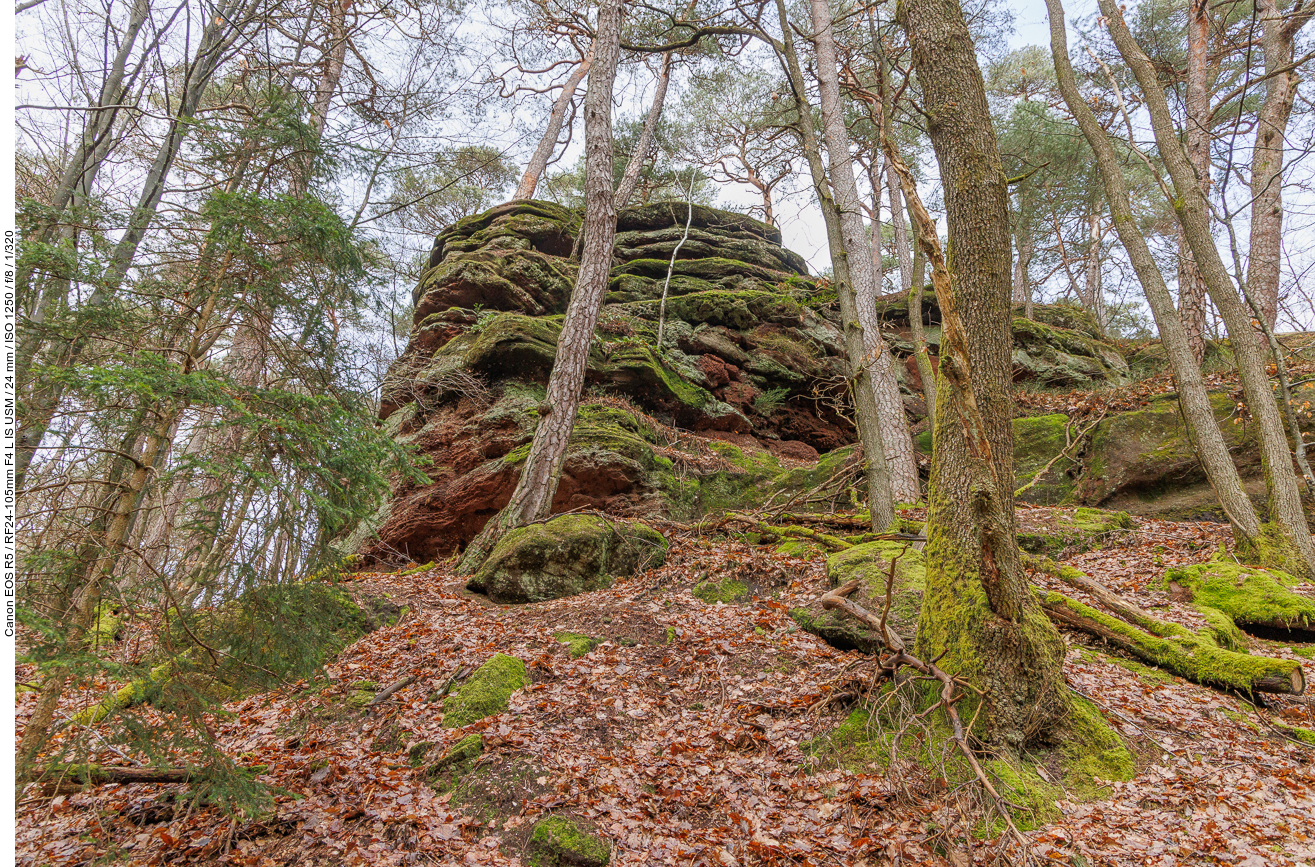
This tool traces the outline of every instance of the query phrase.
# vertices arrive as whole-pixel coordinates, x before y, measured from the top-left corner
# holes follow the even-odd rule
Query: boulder
[[[1021,549],[1036,554],[1055,555],[1064,550],[1077,553],[1099,547],[1108,540],[1117,536],[1124,536],[1136,527],[1131,516],[1125,512],[1079,507],[1070,512],[1055,510],[1028,510],[1019,512],[1017,538]]]
[[[536,602],[584,593],[610,586],[615,577],[626,577],[644,568],[661,565],[665,558],[667,544],[662,535],[642,524],[618,521],[592,515],[563,515],[544,522],[514,529],[505,534],[467,584],[467,589],[486,594],[494,601],[502,603]]]
[[[891,541],[879,541],[859,545],[827,557],[827,576],[830,587],[837,587],[857,578],[863,583],[849,598],[862,607],[879,616],[885,605],[886,584],[892,561],[896,563],[891,606],[886,624],[910,647],[914,645],[926,578],[926,571],[922,553],[906,543]],[[792,609],[789,614],[804,629],[840,649],[851,649],[875,654],[884,646],[877,632],[840,611],[824,611],[817,601],[806,607]]]

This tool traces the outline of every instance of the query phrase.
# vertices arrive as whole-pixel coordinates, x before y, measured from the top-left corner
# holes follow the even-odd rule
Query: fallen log
[[[43,793],[47,796],[76,793],[91,785],[144,783],[159,784],[174,784],[190,782],[198,776],[196,772],[183,768],[156,768],[108,766],[89,764],[64,764],[50,766],[40,771],[33,780],[41,786]]]
[[[1248,655],[1220,648],[1179,625],[1157,621],[1165,635],[1154,634],[1057,592],[1038,590],[1039,599],[1047,615],[1057,624],[1089,633],[1141,660],[1195,683],[1247,693],[1302,694],[1306,688],[1302,666],[1294,661]]]

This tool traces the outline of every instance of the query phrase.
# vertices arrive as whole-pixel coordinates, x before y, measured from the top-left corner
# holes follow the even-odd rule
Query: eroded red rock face
[[[620,213],[613,279],[589,362],[586,394],[552,510],[597,509],[624,516],[695,513],[701,507],[697,466],[715,452],[712,437],[757,455],[776,456],[780,470],[854,441],[850,424],[819,395],[844,383],[840,333],[825,307],[814,306],[802,258],[780,247],[779,232],[741,215],[696,207],[690,235],[671,271],[663,352],[656,348],[657,319],[669,261],[687,220],[686,206],[656,205]],[[427,560],[462,548],[510,500],[535,424],[576,266],[568,260],[579,217],[547,202],[515,202],[460,222],[441,233],[414,293],[416,308],[409,344],[385,380],[379,413],[394,434],[428,459],[428,483],[399,482],[371,534],[361,534],[354,548],[369,560]],[[760,480],[744,485],[747,497],[761,494]],[[726,459],[715,459],[716,472],[726,473]],[[737,483],[718,484],[719,497]]]

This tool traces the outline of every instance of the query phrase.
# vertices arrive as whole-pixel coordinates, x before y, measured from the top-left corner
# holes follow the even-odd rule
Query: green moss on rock
[[[1135,529],[1135,522],[1126,512],[1080,507],[1069,513],[1057,514],[1029,529],[1020,530],[1018,537],[1019,546],[1026,551],[1037,554],[1053,554],[1066,549],[1088,550],[1099,545],[1104,538],[1112,534]]]
[[[447,728],[460,728],[505,711],[512,693],[525,686],[527,682],[525,665],[520,659],[501,653],[497,653],[470,676],[467,681],[444,701],[443,725]]]
[[[550,816],[536,823],[530,838],[528,847],[530,854],[529,862],[532,867],[606,867],[610,860],[612,846],[608,840],[586,832],[575,821],[559,816]]]
[[[459,780],[471,770],[475,762],[482,754],[484,747],[482,736],[476,732],[460,739],[439,757],[424,769],[423,776],[432,785],[440,791],[447,791],[454,787]],[[414,754],[411,761],[413,765],[421,763],[414,761]]]
[[[610,520],[598,515],[574,515],[568,514],[540,523],[517,528],[505,534],[466,586],[470,590],[487,594],[494,601],[505,603],[538,602],[609,587],[614,577],[626,577],[643,568],[660,565],[665,560],[667,544],[661,534],[640,523]]]
[[[897,561],[888,626],[911,647],[915,639],[923,594],[926,586],[926,569],[922,553],[908,544],[895,541],[878,541],[862,544],[829,556],[827,562],[828,583],[834,588],[857,578],[863,583],[850,599],[873,613],[880,613],[884,607],[886,582],[891,563]],[[801,628],[842,649],[854,649],[868,653],[877,652],[883,645],[875,631],[841,612],[824,610],[815,602],[806,607],[791,610],[790,615]]]

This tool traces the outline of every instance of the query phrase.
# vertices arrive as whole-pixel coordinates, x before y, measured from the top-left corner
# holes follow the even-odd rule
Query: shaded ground
[[[247,766],[266,765],[258,780],[278,788],[275,813],[253,820],[227,820],[215,808],[177,811],[162,798],[178,786],[108,786],[52,799],[27,792],[17,815],[19,864],[524,864],[528,827],[546,814],[582,819],[613,844],[612,864],[963,864],[967,853],[946,853],[932,821],[944,804],[937,786],[900,787],[876,768],[807,768],[806,743],[832,730],[849,710],[831,697],[849,691],[865,656],[837,651],[796,627],[785,611],[825,590],[824,557],[797,558],[660,524],[673,545],[668,563],[611,589],[548,603],[502,608],[465,594],[446,566],[411,575],[363,574],[350,584],[363,595],[388,594],[411,609],[398,623],[359,640],[329,666],[330,684],[313,692],[289,689],[246,698],[210,720],[216,743]],[[1038,856],[1058,863],[1128,865],[1315,865],[1315,749],[1286,740],[1268,721],[1315,727],[1315,708],[1307,698],[1274,698],[1265,709],[1107,655],[1070,634],[1066,676],[1072,687],[1099,702],[1144,761],[1135,781],[1110,784],[1106,801],[1060,804],[1064,818],[1031,833]],[[1168,566],[1204,561],[1229,539],[1226,526],[1146,520],[1133,532],[1069,561],[1162,617],[1200,626],[1191,609],[1148,587]],[[497,650],[526,660],[532,684],[512,697],[510,711],[462,730],[447,731],[428,696],[462,666],[480,664]],[[483,783],[440,795],[407,764],[407,746],[424,740],[450,745],[473,731],[483,732],[486,747],[469,780]],[[689,594],[690,586],[708,578],[736,577],[759,588],[760,598],[743,605],[706,605]],[[352,709],[344,701],[356,681],[391,683],[415,673],[419,679],[373,713]],[[1252,639],[1252,652],[1308,659],[1315,647]],[[604,642],[575,661],[554,632],[585,633]],[[67,697],[65,714],[99,697],[86,693]],[[24,693],[17,706],[20,727],[34,700]],[[1045,523],[1046,514],[1024,514],[1024,522]],[[108,748],[98,760],[122,764]]]

